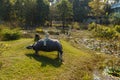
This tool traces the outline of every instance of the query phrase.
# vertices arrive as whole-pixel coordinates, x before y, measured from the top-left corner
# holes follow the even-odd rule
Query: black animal
[[[62,46],[58,40],[54,39],[48,39],[46,42],[46,46],[44,46],[44,39],[40,39],[40,40],[33,44],[34,45],[28,46],[27,45],[27,49],[31,49],[35,50],[35,54],[39,55],[38,54],[38,51],[44,51],[49,52],[54,51],[58,51],[58,56],[61,61],[62,61],[62,55],[63,53]]]

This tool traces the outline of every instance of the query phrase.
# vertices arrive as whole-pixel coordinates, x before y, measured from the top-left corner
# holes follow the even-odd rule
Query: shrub
[[[109,15],[109,19],[110,23],[114,24],[115,26],[116,24],[119,25],[120,23],[120,14],[116,12],[114,13],[113,13]]]
[[[107,27],[100,26],[96,28],[98,29],[94,31],[94,35],[97,37],[108,39],[112,39],[117,37],[119,35],[117,35],[115,30]]]
[[[80,26],[78,22],[74,22],[73,24],[73,28],[78,29],[79,31],[80,27]]]
[[[112,39],[111,38],[115,37],[116,33],[113,29],[109,28],[105,28],[107,29],[103,29],[103,34],[102,32],[103,36],[104,37],[108,39]]]
[[[120,76],[120,68],[119,70],[120,66],[118,69],[114,68],[110,68],[108,74],[118,77]]]
[[[94,29],[95,29],[96,25],[96,23],[94,22],[88,25],[88,30],[90,30],[90,31]]]
[[[38,33],[42,33],[43,34],[44,33],[43,29],[37,28],[36,29],[37,34]]]
[[[2,30],[2,34],[1,32],[2,36],[2,40],[7,41],[12,40],[16,40],[20,38],[21,36],[21,32],[17,29],[9,30],[11,29],[6,29]]]
[[[115,28],[116,31],[120,33],[120,26],[118,25],[116,25]]]
[[[89,29],[88,28],[88,26],[84,24],[81,24],[80,27],[80,29],[85,30]]]
[[[59,35],[59,32],[53,31],[48,31],[49,34],[54,35]]]
[[[2,40],[2,30],[7,28],[5,25],[1,24],[0,27],[0,40]]]

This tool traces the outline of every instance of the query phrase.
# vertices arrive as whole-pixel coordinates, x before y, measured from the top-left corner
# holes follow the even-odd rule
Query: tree
[[[111,23],[115,25],[120,25],[120,14],[116,12],[112,13],[109,15],[110,24]]]
[[[74,20],[77,21],[83,22],[83,21],[87,16],[89,12],[88,2],[91,0],[84,0],[82,1],[78,0],[74,0],[73,3],[73,12]]]
[[[71,3],[67,0],[61,0],[57,5],[58,11],[60,15],[60,17],[62,21],[63,28],[63,30],[66,23],[66,20],[71,17],[73,13],[72,8],[72,7]]]
[[[49,11],[49,7],[48,0],[0,0],[0,20],[9,21],[13,21],[21,26],[31,26],[31,27],[35,26],[35,27],[40,25],[44,25],[45,21],[48,20]]]
[[[36,4],[37,2],[36,11],[37,9],[36,16],[36,20],[35,18],[36,24],[40,25],[38,24],[43,25],[44,25],[45,21],[48,19],[49,11],[49,6],[48,1],[42,0],[37,0]]]
[[[4,11],[3,6],[4,6],[3,1],[5,0],[0,0],[0,19],[2,19],[3,13],[3,9]]]
[[[71,3],[73,3],[74,0],[67,0]]]
[[[101,0],[94,0],[90,2],[89,1],[89,6],[91,9],[91,14],[97,18],[101,16],[105,15],[105,3],[100,1]]]
[[[11,7],[10,1],[8,0],[0,0],[0,16],[1,20],[7,21],[10,20]]]
[[[56,5],[51,5],[49,9],[50,9],[49,16],[50,25],[52,28],[52,22],[53,20],[57,20],[58,16],[57,10],[55,6]]]
[[[37,23],[36,25],[37,21],[36,23],[37,10],[37,4],[35,0],[26,0],[25,5],[25,15],[24,13],[25,17],[25,26],[27,27],[28,26],[32,27],[36,27]]]
[[[12,9],[11,17],[13,21],[17,21],[20,25],[24,25],[25,17],[25,12],[28,10],[26,6],[26,1],[24,0],[16,0],[16,1],[13,6]],[[28,1],[27,3],[29,3]]]
[[[14,20],[15,20],[20,24],[25,25],[23,26],[28,26],[35,27],[40,25],[44,25],[45,21],[45,19],[46,21],[49,13],[49,7],[47,3],[46,4],[45,0],[16,0],[15,5],[14,3],[12,15]]]

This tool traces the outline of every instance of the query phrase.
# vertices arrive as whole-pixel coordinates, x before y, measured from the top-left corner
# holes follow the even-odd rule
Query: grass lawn
[[[104,61],[106,57],[103,55],[98,55],[88,51],[84,51],[81,49],[77,49],[72,46],[67,42],[63,40],[59,41],[62,43],[63,47],[64,55],[63,53],[64,64],[62,64],[58,61],[57,56],[57,52],[44,52],[40,51],[39,54],[41,56],[35,56],[33,50],[27,50],[25,47],[33,43],[33,39],[19,39],[21,40],[1,42],[9,46],[9,48],[0,55],[0,61],[2,62],[2,66],[0,69],[0,80],[92,80],[93,76],[92,71],[93,73],[94,68],[101,68],[103,64],[103,59]]]

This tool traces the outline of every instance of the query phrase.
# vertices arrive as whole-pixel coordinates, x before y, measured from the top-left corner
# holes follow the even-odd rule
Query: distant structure
[[[100,0],[101,2],[105,2],[107,4],[111,5],[112,14],[113,13],[117,13],[118,14],[119,13],[120,15],[120,0]]]
[[[115,1],[117,0],[100,0],[101,2],[105,2],[106,4],[110,4],[111,5],[117,2]]]
[[[115,16],[120,18],[120,0],[119,2],[112,5],[111,8],[112,12],[116,14],[118,16]]]
[[[108,4],[112,4],[111,5],[115,3],[115,0],[106,0],[107,5]]]
[[[111,8],[112,9],[116,12],[120,12],[120,0],[119,2],[112,5]]]

